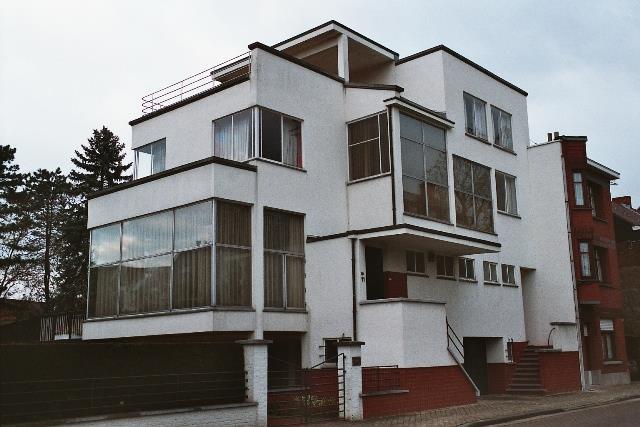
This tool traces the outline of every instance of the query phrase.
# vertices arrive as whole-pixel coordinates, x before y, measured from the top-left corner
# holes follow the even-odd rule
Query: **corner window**
[[[349,177],[351,181],[390,172],[388,124],[387,113],[381,113],[374,116],[348,124]]]
[[[584,206],[583,178],[581,173],[577,172],[573,174],[574,196],[576,206]]]
[[[466,125],[465,127],[466,133],[473,135],[484,140],[488,139],[487,131],[486,108],[486,103],[483,101],[465,92],[463,96],[465,111],[465,121]]]
[[[145,145],[134,150],[135,176],[136,179],[152,175],[161,172],[165,170],[166,150],[166,139],[162,139],[146,145]]]
[[[304,285],[305,273],[305,263],[304,246],[305,242],[304,227],[304,216],[300,215],[265,209],[264,214],[264,260],[265,306],[272,308],[305,308],[305,289]]]
[[[220,157],[237,161],[244,161],[253,156],[253,128],[253,110],[249,109],[218,119],[213,122],[214,141],[214,156]]]
[[[406,115],[400,113],[400,134],[401,138],[404,210],[409,213],[422,215],[438,220],[449,221],[448,179],[445,130],[428,124]]]
[[[455,198],[456,210],[456,223],[462,226],[479,230],[485,232],[493,232],[493,209],[489,168],[470,161],[460,157],[454,156],[453,161]]]
[[[494,144],[512,151],[513,149],[511,118],[511,114],[508,113],[494,106],[491,106],[492,117],[494,136]]]
[[[589,182],[587,186],[588,189],[590,205],[592,210],[592,216],[596,218],[603,218],[602,197],[602,191],[600,185],[590,182]]]
[[[297,120],[272,111],[260,108],[260,154],[262,158],[268,159],[288,165],[300,168],[302,167],[302,159],[301,122]]]
[[[459,263],[458,270],[458,274],[460,279],[475,280],[474,259],[468,258],[462,258],[462,257],[458,259]]]
[[[408,272],[422,274],[426,274],[426,266],[424,252],[406,251],[406,271]]]
[[[512,285],[516,285],[515,272],[515,267],[514,265],[510,265],[502,264],[502,279],[503,283]]]
[[[484,281],[487,282],[494,283],[498,283],[497,270],[497,263],[486,261],[485,260],[483,264],[484,276]]]
[[[498,211],[508,213],[514,215],[518,215],[516,192],[516,178],[503,172],[495,171],[497,207]]]
[[[600,328],[602,341],[603,357],[604,360],[607,361],[615,360],[616,356],[615,343],[615,338],[614,323],[612,319],[600,319]]]
[[[441,255],[437,255],[436,260],[436,273],[438,277],[445,278],[455,278],[454,267],[454,258],[450,256]]]

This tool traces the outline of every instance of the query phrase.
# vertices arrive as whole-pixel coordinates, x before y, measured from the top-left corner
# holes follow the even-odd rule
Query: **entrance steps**
[[[528,345],[525,349],[521,358],[516,364],[516,368],[510,383],[506,390],[509,394],[525,394],[529,395],[538,394],[545,394],[546,392],[541,383],[539,359],[538,350],[549,347],[532,346]]]

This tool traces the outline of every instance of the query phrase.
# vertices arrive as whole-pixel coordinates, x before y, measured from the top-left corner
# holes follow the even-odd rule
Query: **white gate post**
[[[365,342],[353,341],[338,341],[337,345],[338,349],[338,370],[344,374],[344,402],[345,419],[349,421],[363,420],[362,387],[361,347]],[[344,357],[340,356],[342,353]]]
[[[248,401],[257,403],[257,409],[256,426],[267,426],[267,400],[268,394],[267,363],[268,352],[267,347],[272,341],[268,340],[252,339],[235,341],[239,344],[243,346],[244,356],[244,365],[246,373],[247,387],[247,399]]]

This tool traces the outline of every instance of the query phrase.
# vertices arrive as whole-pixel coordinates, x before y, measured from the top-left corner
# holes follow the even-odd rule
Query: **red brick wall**
[[[506,392],[506,388],[509,386],[512,377],[515,371],[516,365],[515,363],[488,363],[488,394],[502,394]]]
[[[420,411],[437,408],[474,403],[476,402],[475,390],[457,365],[452,366],[415,368],[399,368],[399,389],[408,390],[408,393],[394,394],[386,394],[374,396],[363,396],[363,403],[364,417],[368,418]]]
[[[581,383],[578,351],[574,352],[539,352],[540,370],[540,377],[543,388],[550,393],[555,393],[581,390]]]

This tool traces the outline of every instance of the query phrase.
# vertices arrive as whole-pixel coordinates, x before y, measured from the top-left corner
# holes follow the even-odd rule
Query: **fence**
[[[41,318],[40,335],[40,341],[51,341],[63,339],[81,339],[82,335],[82,327],[85,316],[83,312],[70,312],[68,313],[57,313],[46,315]]]

